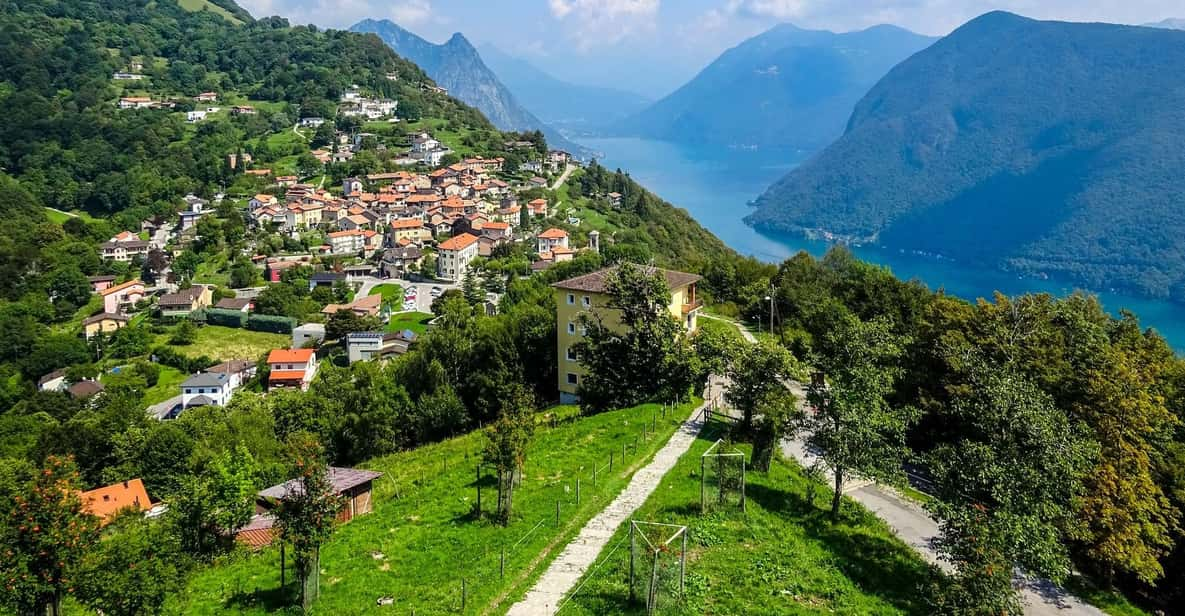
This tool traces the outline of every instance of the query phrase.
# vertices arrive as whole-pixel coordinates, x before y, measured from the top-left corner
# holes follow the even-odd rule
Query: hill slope
[[[549,124],[577,128],[591,128],[608,124],[640,111],[654,101],[638,94],[623,90],[575,84],[557,78],[527,61],[510,55],[491,45],[483,45],[480,49],[481,57],[526,108]]]
[[[565,138],[557,131],[547,126],[523,107],[485,64],[477,51],[462,34],[456,33],[444,44],[434,44],[404,29],[388,20],[377,21],[368,19],[359,22],[349,29],[354,32],[374,33],[397,53],[418,65],[438,84],[448,90],[450,95],[478,109],[499,129],[509,131],[542,131],[551,145],[574,152],[581,148]]]
[[[840,34],[800,29],[784,23],[727,51],[683,87],[617,126],[615,131],[684,143],[708,145],[774,147],[812,152],[821,149],[840,136],[853,106],[893,65],[931,44],[935,40],[891,26],[879,26],[858,32]]]
[[[1185,30],[1185,18],[1169,18],[1158,22],[1143,24],[1144,26],[1158,28],[1180,30]]]
[[[843,237],[1036,274],[1050,274],[1095,288],[1118,288],[1154,296],[1185,297],[1185,220],[1179,214],[1179,179],[1185,171],[1185,77],[1185,33],[1129,26],[1040,22],[997,11],[976,19],[894,69],[857,105],[844,136],[817,157],[788,174],[757,201],[759,209],[746,220],[762,228],[786,231],[824,231]]]

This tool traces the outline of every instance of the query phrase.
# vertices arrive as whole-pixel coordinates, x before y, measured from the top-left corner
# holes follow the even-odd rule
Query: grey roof
[[[609,275],[616,271],[617,267],[611,267],[588,274],[555,283],[551,286],[558,288],[604,294]],[[638,266],[647,274],[661,273],[670,289],[675,290],[701,280],[699,275],[646,266]]]
[[[62,369],[55,370],[41,377],[38,381],[39,386],[43,385],[48,382],[61,377],[65,376],[66,371],[64,368]]]
[[[99,393],[104,390],[104,386],[100,383],[96,381],[81,381],[69,387],[67,391],[76,398],[85,398]]]
[[[224,298],[218,301],[215,307],[220,309],[237,310],[241,310],[250,305],[253,299],[247,298],[237,298]]]
[[[315,272],[309,279],[313,281],[331,281],[344,280],[344,274],[333,272]]]
[[[328,467],[328,479],[335,493],[340,493],[373,480],[381,476],[382,472],[336,467]],[[282,500],[288,493],[299,494],[303,488],[299,479],[294,479],[268,488],[258,493],[260,497],[271,499]]]
[[[204,372],[192,376],[182,383],[181,387],[221,387],[226,381],[228,376],[224,373]]]
[[[206,373],[235,373],[248,371],[256,366],[254,362],[243,360],[231,360],[212,366],[206,369]]]
[[[200,395],[191,399],[188,406],[190,407],[207,406],[215,404],[214,400],[204,395]]]
[[[380,332],[352,332],[347,334],[347,341],[358,339],[358,340],[365,339],[372,339],[376,338],[381,339],[385,336]]]

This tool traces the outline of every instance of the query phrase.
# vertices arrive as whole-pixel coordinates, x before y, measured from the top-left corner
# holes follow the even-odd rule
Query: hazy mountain
[[[785,231],[821,231],[907,250],[917,250],[1029,273],[1059,275],[1092,288],[1122,288],[1151,295],[1185,297],[1185,216],[1181,216],[1181,179],[1185,173],[1185,33],[1132,26],[1036,21],[997,11],[979,17],[893,69],[856,107],[843,138],[769,188],[748,221],[760,227]]]
[[[683,87],[615,127],[616,132],[692,144],[749,147],[771,147],[812,152],[822,148],[840,136],[856,102],[897,63],[929,45],[935,40],[892,26],[877,26],[864,31],[840,34],[802,29],[784,23],[727,51]]]
[[[447,89],[450,95],[478,109],[499,129],[511,131],[542,130],[551,146],[576,153],[584,150],[523,108],[511,93],[485,64],[477,51],[462,34],[456,33],[445,44],[434,44],[387,20],[377,21],[368,19],[359,22],[349,29],[355,32],[375,33],[398,54],[420,66],[438,85]]]
[[[1185,18],[1170,18],[1158,22],[1143,24],[1147,27],[1178,30],[1185,30]]]
[[[534,114],[549,124],[582,129],[608,124],[640,111],[654,101],[638,94],[624,90],[583,85],[568,82],[555,77],[525,60],[510,55],[491,45],[484,45],[479,48],[483,59],[522,104]]]

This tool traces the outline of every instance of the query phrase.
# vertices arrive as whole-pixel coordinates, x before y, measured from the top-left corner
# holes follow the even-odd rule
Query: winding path
[[[649,464],[636,472],[627,487],[604,509],[588,522],[552,563],[522,600],[510,607],[507,616],[546,616],[556,613],[564,596],[573,589],[607,544],[618,528],[644,503],[683,454],[691,447],[702,427],[701,414],[704,406],[700,406],[688,417]]]
[[[895,534],[928,561],[949,570],[949,565],[939,559],[933,543],[939,534],[939,526],[920,505],[901,496],[897,492],[868,481],[854,479],[844,483],[844,494],[873,512],[885,521]],[[1020,588],[1025,607],[1025,616],[1105,616],[1102,611],[1046,580],[1030,577],[1018,572],[1013,583]],[[783,441],[781,449],[785,456],[796,460],[805,468],[818,462],[817,456],[808,450],[801,439]],[[749,343],[756,343],[756,339],[741,323],[707,315],[700,316],[732,323]],[[805,401],[806,396],[800,384],[795,383],[792,388],[799,400]]]

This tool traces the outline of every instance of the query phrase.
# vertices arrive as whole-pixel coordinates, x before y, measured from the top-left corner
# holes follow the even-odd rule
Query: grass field
[[[48,219],[54,223],[61,224],[70,218],[77,217],[88,223],[98,222],[98,219],[83,211],[75,211],[67,213],[53,208],[45,207],[45,213]]]
[[[430,313],[410,312],[407,313],[400,313],[392,315],[386,329],[387,332],[397,332],[405,330],[410,330],[414,332],[418,335],[422,335],[428,330],[428,322],[435,317]]]
[[[711,444],[715,432],[708,429],[685,455],[635,517],[640,520],[689,526],[686,599],[682,604],[668,602],[660,614],[925,614],[924,589],[929,579],[929,567],[878,518],[855,503],[846,500],[839,523],[830,523],[827,487],[806,478],[794,462],[776,461],[768,474],[753,472],[747,474],[747,512],[721,510],[700,516],[700,456]],[[562,615],[645,614],[645,606],[628,602],[628,541],[610,556],[607,552],[628,536],[628,529],[618,531],[601,558],[599,568],[586,575],[579,592],[570,596]]]
[[[318,614],[397,613],[375,605],[378,597],[394,596],[399,614],[460,613],[462,578],[467,590],[465,613],[498,613],[524,592],[587,520],[601,510],[628,482],[630,477],[663,445],[695,403],[690,403],[657,421],[657,429],[626,456],[626,465],[621,465],[622,444],[632,444],[660,407],[648,405],[540,428],[528,450],[522,484],[515,491],[513,521],[505,528],[473,516],[476,465],[485,439],[479,432],[375,460],[363,466],[386,473],[375,483],[375,511],[340,527],[321,551],[321,598],[313,611]],[[291,600],[295,584],[279,589],[279,549],[269,548],[256,555],[235,559],[196,573],[185,591],[171,599],[168,611],[189,614],[244,613],[261,614],[281,609]],[[606,466],[611,451],[617,460],[612,472],[602,469],[594,486],[591,469]],[[491,510],[494,495],[491,485],[483,490],[483,510]],[[499,574],[501,548],[506,547],[505,576]],[[573,409],[565,406],[558,411],[561,416],[573,416]],[[581,480],[579,504],[576,500],[576,479]],[[556,504],[560,506],[560,524],[556,524]]]
[[[178,0],[178,4],[184,9],[191,12],[204,11],[210,11],[222,17],[233,24],[239,25],[243,22],[227,10],[214,4],[208,0]]]
[[[257,360],[272,349],[287,348],[291,345],[291,337],[286,335],[209,325],[198,328],[196,339],[193,344],[173,347],[180,353],[192,357],[204,355],[220,361],[235,359]]]
[[[403,302],[404,294],[402,286],[395,284],[381,284],[372,288],[369,295],[382,295],[384,304],[392,304],[401,307]]]
[[[187,379],[187,375],[176,369],[168,366],[160,366],[161,370],[156,385],[144,391],[143,402],[146,405],[158,404],[180,394],[180,384]]]

